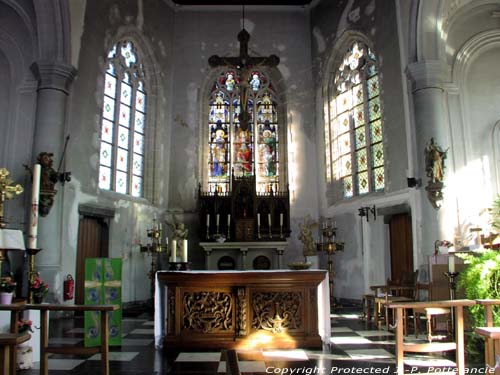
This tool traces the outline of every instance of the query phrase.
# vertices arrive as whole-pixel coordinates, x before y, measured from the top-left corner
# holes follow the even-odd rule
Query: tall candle
[[[257,223],[259,227],[260,225],[260,213],[258,213],[257,216]]]
[[[216,216],[216,226],[219,226],[219,220],[220,216],[218,213]]]
[[[172,241],[171,251],[170,262],[176,262],[176,254],[177,242],[174,238]]]
[[[271,215],[269,212],[268,217],[268,225],[271,226]]]
[[[181,261],[183,262],[187,262],[188,258],[188,240],[186,239],[184,239],[183,242],[182,256]]]
[[[33,249],[37,249],[37,242],[38,220],[39,198],[40,187],[41,165],[39,164],[35,164],[33,170],[33,176],[32,191],[31,202],[30,223],[28,239],[28,248]]]
[[[210,216],[211,215],[207,214],[206,221],[206,226],[209,227],[210,221]]]
[[[448,261],[448,267],[449,273],[454,273],[455,271],[455,257],[453,252],[449,252]]]
[[[228,214],[227,221],[227,226],[230,227],[231,216],[232,215]]]
[[[283,224],[283,213],[280,213],[280,225],[282,228]]]

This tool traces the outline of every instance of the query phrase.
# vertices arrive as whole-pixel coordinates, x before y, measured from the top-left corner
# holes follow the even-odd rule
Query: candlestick
[[[228,214],[227,223],[227,239],[230,239],[230,228],[231,216],[232,215]]]
[[[170,258],[170,262],[176,262],[176,256],[177,240],[173,239],[172,241],[171,254]]]
[[[28,241],[28,248],[35,249],[37,248],[37,241],[38,219],[39,195],[40,190],[40,186],[41,164],[35,164],[33,170],[33,178],[32,193],[31,206],[30,223]]]
[[[268,217],[268,224],[270,228],[271,226],[271,215],[269,212]]]
[[[449,273],[454,273],[455,271],[455,258],[454,253],[449,251],[448,262]]]
[[[260,213],[258,213],[257,216],[257,225],[260,226]]]
[[[210,216],[211,215],[207,214],[206,221],[206,226],[209,227],[210,221]]]
[[[219,222],[220,216],[218,213],[216,216],[216,225],[219,226]]]
[[[283,226],[283,213],[280,213],[280,226]]]
[[[189,240],[185,239],[183,241],[183,248],[181,261],[183,262],[187,262],[188,256],[188,241]]]

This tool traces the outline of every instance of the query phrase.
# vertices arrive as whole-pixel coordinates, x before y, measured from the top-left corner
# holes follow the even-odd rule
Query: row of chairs
[[[386,285],[377,285],[371,286],[372,293],[363,295],[363,316],[368,322],[373,318],[380,329],[385,325],[385,329],[393,328],[394,324],[394,318],[390,316],[392,312],[389,306],[391,303],[404,302],[420,302],[432,300],[432,288],[430,283],[420,283],[417,281],[418,277],[418,270],[405,279],[396,281],[388,279]],[[403,318],[403,324],[405,335],[408,333],[408,324],[410,317],[413,318],[413,325],[416,338],[420,333],[420,322],[422,317],[426,318],[427,338],[430,343],[434,339],[433,332],[434,321],[437,316],[447,316],[447,335],[451,333],[450,320],[451,312],[449,308],[443,308],[435,307],[431,308],[412,309],[410,312],[405,311]]]

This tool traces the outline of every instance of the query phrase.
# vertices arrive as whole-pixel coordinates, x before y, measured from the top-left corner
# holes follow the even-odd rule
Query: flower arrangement
[[[30,320],[26,320],[22,319],[24,320],[18,320],[17,323],[18,331],[19,333],[23,333],[27,331],[32,332],[33,332],[32,325],[32,321]]]
[[[0,292],[8,293],[12,293],[14,290],[16,286],[16,282],[10,277],[3,277],[1,278],[0,279]]]
[[[33,293],[33,296],[39,297],[43,297],[47,294],[49,290],[49,285],[44,282],[43,282],[39,276],[36,276],[31,286],[31,289]]]

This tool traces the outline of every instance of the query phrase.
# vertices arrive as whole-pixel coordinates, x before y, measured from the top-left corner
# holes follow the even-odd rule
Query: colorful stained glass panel
[[[122,149],[118,149],[117,152],[117,156],[116,165],[117,169],[123,171],[127,171],[128,167],[128,153],[127,151]]]
[[[119,120],[119,124],[124,126],[129,127],[130,123],[130,107],[127,106],[123,104],[121,104],[120,107]]]
[[[133,169],[132,171],[134,175],[142,175],[143,169],[143,164],[144,160],[142,156],[134,153],[133,158]]]
[[[105,142],[101,142],[100,157],[100,164],[106,166],[111,167],[112,163],[112,145]]]
[[[136,109],[144,113],[146,108],[146,94],[141,91],[137,91],[136,94]]]
[[[134,133],[134,138],[133,151],[138,154],[142,154],[141,155],[144,153],[144,136],[138,133]]]
[[[103,117],[109,120],[113,121],[114,119],[115,104],[115,100],[107,96],[104,96],[103,107]]]
[[[131,190],[132,196],[137,197],[141,197],[142,195],[142,190],[143,180],[141,177],[137,176],[134,175],[132,178],[132,185]]]
[[[370,99],[372,99],[374,97],[379,95],[379,82],[378,77],[377,75],[368,79],[367,83],[368,97]]]
[[[352,108],[352,95],[351,91],[346,91],[345,93],[341,94],[337,97],[337,105],[338,113],[342,113],[346,111],[351,108]]]
[[[341,168],[341,176],[346,176],[351,174],[352,172],[352,167],[351,154],[349,154],[344,156],[340,158]]]
[[[364,148],[362,149],[361,149],[356,152],[357,166],[357,170],[359,171],[363,171],[367,169],[367,156],[366,149]]]
[[[357,176],[357,178],[358,188],[359,194],[365,194],[369,192],[369,187],[368,172],[366,171],[361,173],[360,172]]]
[[[373,170],[374,178],[375,191],[380,191],[384,189],[385,187],[385,183],[384,168],[380,167]]]
[[[134,130],[143,134],[144,134],[145,120],[145,115],[140,112],[136,111],[135,114],[135,126]]]
[[[348,176],[350,177],[344,177],[343,180],[343,184],[344,196],[345,198],[349,198],[353,196],[353,191],[354,193],[353,186],[352,176]]]
[[[104,119],[102,120],[101,131],[101,141],[107,142],[108,143],[112,143],[113,137],[113,130],[114,126],[113,122],[112,122],[108,120]]]
[[[111,169],[107,167],[101,165],[99,169],[99,188],[101,189],[110,190],[111,186]]]
[[[122,126],[119,126],[118,133],[118,146],[125,149],[128,149],[129,145],[129,130],[126,128]]]
[[[380,118],[381,112],[380,103],[380,99],[381,98],[377,97],[368,102],[369,104],[369,117],[370,121],[376,120],[376,119]]]
[[[376,143],[382,141],[382,124],[380,119],[371,123],[370,126],[371,143]]]
[[[365,127],[363,126],[356,129],[355,132],[356,149],[358,149],[362,148],[366,146],[366,142]]]
[[[364,106],[362,105],[355,107],[353,111],[354,127],[356,128],[360,126],[365,124],[364,113]]]
[[[131,86],[123,82],[122,81],[121,90],[121,94],[120,98],[121,102],[129,106],[131,105],[132,94],[132,90]]]
[[[340,155],[343,155],[350,152],[351,150],[351,138],[350,133],[345,133],[338,138],[339,145],[339,149]]]
[[[116,192],[123,194],[127,194],[128,174],[124,172],[118,171],[116,171],[116,178],[115,176],[116,182],[116,186],[115,188]]]
[[[360,84],[353,87],[352,92],[353,104],[354,106],[359,104],[363,102],[363,86]]]
[[[134,51],[133,50],[133,46],[131,42],[122,45],[121,50],[121,54],[124,58],[125,60],[125,64],[129,67],[130,67],[137,61],[137,57]]]
[[[113,98],[115,98],[116,92],[116,78],[113,76],[109,74],[106,74],[105,77],[105,87],[104,94]]]
[[[372,145],[372,150],[373,168],[379,167],[384,165],[384,160],[383,143],[379,143]]]
[[[350,131],[350,122],[349,117],[350,119],[350,113],[348,112],[346,112],[344,113],[338,117],[339,130],[339,134],[342,134]]]

